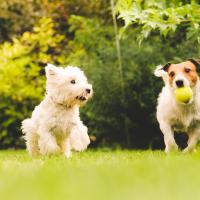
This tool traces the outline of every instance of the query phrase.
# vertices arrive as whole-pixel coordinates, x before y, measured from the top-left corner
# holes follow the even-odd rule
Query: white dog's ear
[[[154,72],[154,75],[158,77],[162,77],[164,82],[166,83],[164,84],[167,84],[169,79],[169,77],[167,71],[169,67],[171,64],[172,63],[167,63],[167,64],[163,66],[161,65],[157,66]]]
[[[45,68],[46,75],[47,77],[56,75],[58,72],[58,68],[55,66],[51,64],[47,64],[47,66]]]

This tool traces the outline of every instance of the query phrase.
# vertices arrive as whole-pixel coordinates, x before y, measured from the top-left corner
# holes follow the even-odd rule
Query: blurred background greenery
[[[153,70],[157,65],[172,61],[178,62],[191,57],[199,59],[200,49],[200,1],[191,0],[174,0],[170,1],[148,0],[54,0],[0,0],[0,120],[0,148],[20,148],[24,147],[20,126],[22,120],[30,115],[33,109],[43,98],[45,91],[45,83],[44,68],[47,62],[61,66],[76,65],[84,70],[93,86],[95,92],[94,97],[81,111],[82,119],[89,129],[89,134],[96,138],[90,146],[97,147],[129,148],[142,149],[159,149],[163,147],[163,138],[155,118],[156,99],[162,86],[162,81],[153,77]]]

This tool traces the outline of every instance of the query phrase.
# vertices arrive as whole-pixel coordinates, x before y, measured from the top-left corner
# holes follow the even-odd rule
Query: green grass
[[[200,195],[200,151],[196,153],[186,155],[179,153],[167,155],[163,152],[141,151],[102,151],[89,151],[82,153],[74,153],[71,159],[68,160],[61,156],[46,158],[30,159],[25,151],[0,151],[0,199],[5,200],[33,200],[47,200],[55,199],[80,200],[91,200],[103,200],[107,199],[112,200],[122,200],[131,199],[129,200],[148,199],[153,200],[160,199],[164,200],[181,199],[199,199]]]

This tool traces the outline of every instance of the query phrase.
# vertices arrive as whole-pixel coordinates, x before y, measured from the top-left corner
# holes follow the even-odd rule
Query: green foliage
[[[43,90],[41,86],[44,84],[44,79],[38,76],[40,73],[41,67],[38,65],[41,63],[47,63],[53,60],[53,55],[47,52],[50,51],[55,51],[57,44],[64,38],[59,35],[55,35],[55,31],[53,29],[53,23],[51,19],[47,18],[44,18],[39,21],[38,25],[34,27],[33,32],[25,32],[22,37],[18,39],[14,38],[12,43],[6,42],[0,47],[0,53],[1,55],[0,60],[1,64],[0,73],[0,78],[1,82],[0,87],[1,95],[10,97],[14,100],[21,101],[26,98],[32,98],[41,99],[41,95],[43,94]]]
[[[41,99],[44,94],[44,77],[39,75],[44,71],[42,63],[52,62],[54,59],[56,63],[55,54],[60,51],[56,49],[58,45],[63,39],[63,36],[55,33],[53,21],[49,18],[42,18],[34,28],[32,32],[26,32],[19,38],[14,38],[12,42],[7,42],[3,43],[0,47],[0,64],[0,90],[1,100],[0,106],[3,112],[0,118],[3,122],[0,131],[0,140],[5,145],[10,142],[16,139],[13,135],[9,138],[6,133],[13,132],[13,124],[15,123],[19,124],[19,121],[23,119],[26,114],[30,113],[24,108],[29,108]],[[27,102],[28,99],[31,99],[31,102]],[[6,142],[4,139],[6,136]],[[19,129],[17,132],[19,133]]]
[[[174,33],[179,27],[183,26],[187,27],[187,31],[188,39],[192,36],[197,35],[196,39],[199,43],[200,39],[199,35],[200,15],[200,6],[197,2],[193,1],[190,3],[185,3],[182,1],[170,1],[164,0],[166,1],[152,0],[145,1],[137,0],[119,0],[116,6],[116,13],[119,13],[118,19],[119,18],[123,19],[125,24],[123,28],[126,28],[132,24],[136,25],[141,26],[141,31],[137,38],[140,44],[143,39],[148,37],[152,32],[159,31],[161,35],[165,37],[170,34]]]
[[[0,11],[1,9],[0,18],[0,42],[11,41],[13,37],[19,36],[26,31],[31,31],[33,27],[38,20],[44,16],[47,17],[51,17],[55,21],[60,22],[55,24],[59,33],[66,33],[68,28],[67,21],[71,14],[77,15],[81,15],[89,17],[100,16],[98,17],[103,18],[106,20],[111,21],[109,17],[109,1],[105,0],[98,1],[98,0],[54,0],[33,0],[35,1],[29,0],[0,0]]]

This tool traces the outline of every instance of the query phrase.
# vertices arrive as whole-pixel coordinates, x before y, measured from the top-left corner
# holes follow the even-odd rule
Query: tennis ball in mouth
[[[187,103],[192,99],[193,95],[192,89],[189,87],[180,87],[182,88],[177,88],[174,92],[175,97],[177,101],[183,103]]]

